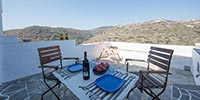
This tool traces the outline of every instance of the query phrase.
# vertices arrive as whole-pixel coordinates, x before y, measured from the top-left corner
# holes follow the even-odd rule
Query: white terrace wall
[[[67,46],[70,48],[74,48],[75,44],[73,41],[72,41],[65,43],[65,41],[49,41],[47,42],[32,42],[16,43],[12,43],[3,45],[4,52],[3,53],[3,59],[2,72],[3,76],[2,81],[4,82],[27,76],[30,75],[35,74],[40,72],[40,70],[38,67],[40,63],[39,62],[39,58],[37,50],[37,48],[42,47],[54,45],[59,45],[62,47]]]
[[[196,85],[200,85],[200,76],[198,77],[195,76],[199,74],[200,74],[200,48],[195,48],[192,53],[193,55],[193,64],[192,71],[193,75]],[[199,67],[199,68],[198,69],[198,67]]]
[[[123,59],[127,58],[131,58],[147,60],[147,55],[150,48],[152,46],[162,47],[172,49],[174,50],[173,57],[171,63],[171,67],[182,69],[184,69],[184,66],[188,66],[192,67],[192,50],[193,46],[185,46],[169,45],[152,44],[130,43],[122,42],[104,42],[107,43],[109,45],[116,46],[118,47],[120,56],[122,56]]]
[[[18,43],[18,37],[14,36],[1,36],[0,34],[0,86],[2,84],[3,74],[1,73],[3,73],[2,69],[3,65],[3,61],[2,61],[4,57],[3,58],[4,52],[4,45],[5,45],[13,43]]]
[[[105,45],[110,46],[117,46],[119,49],[119,53],[124,59],[127,58],[134,58],[145,59],[145,61],[147,57],[147,53],[150,47],[150,46],[154,45],[155,46],[159,46],[174,49],[175,51],[173,57],[171,66],[177,68],[184,69],[185,64],[186,65],[191,66],[192,62],[191,58],[192,56],[192,47],[190,46],[185,46],[165,45],[144,44],[134,43],[110,42],[97,43],[91,44],[80,45],[76,45],[74,40],[70,40],[66,41],[56,41],[36,42],[15,43],[13,43],[2,45],[3,51],[4,49],[3,53],[0,53],[2,58],[1,77],[0,75],[1,80],[0,81],[4,82],[12,80],[23,77],[41,72],[41,70],[37,67],[40,65],[39,60],[38,51],[37,53],[37,48],[55,45],[60,45],[63,58],[64,57],[78,57],[82,59],[83,57],[83,52],[86,51],[88,52],[88,56],[89,60],[93,60],[97,58],[101,52],[103,47],[105,47]],[[63,62],[68,64],[72,62],[70,62]]]
[[[7,44],[14,43],[18,43],[18,37],[16,36],[0,36],[0,44]]]
[[[0,86],[2,83],[2,77],[3,79],[2,75],[3,77],[2,72],[2,59],[3,55],[2,57],[3,50],[2,47],[3,47],[0,43]]]
[[[41,72],[41,70],[37,67],[40,65],[39,58],[37,50],[37,48],[42,47],[50,46],[55,45],[60,45],[63,58],[64,57],[83,57],[83,51],[87,51],[88,52],[88,56],[90,60],[95,59],[98,53],[95,52],[95,50],[100,50],[100,46],[95,45],[91,45],[87,46],[88,45],[82,46],[83,45],[77,46],[76,45],[74,40],[69,40],[67,41],[56,41],[38,42],[34,42],[16,43],[12,43],[4,45],[3,44],[4,51],[1,56],[2,56],[3,59],[2,59],[1,80],[3,82],[10,81],[19,78],[34,74]],[[64,63],[68,63],[69,65],[69,61]]]

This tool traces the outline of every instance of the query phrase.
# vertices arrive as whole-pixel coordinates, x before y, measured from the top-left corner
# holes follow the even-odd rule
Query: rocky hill
[[[200,20],[183,21],[179,21],[159,20],[153,20],[155,21],[150,21],[142,23],[131,24],[125,25],[119,25],[103,31],[103,33],[95,36],[86,41],[83,42],[85,43],[96,42],[109,41],[113,41],[132,42],[147,43],[160,44],[164,44],[183,45],[194,45],[194,43],[200,42]]]
[[[19,41],[23,42],[24,40],[35,41],[42,41],[55,40],[59,40],[61,35],[65,35],[68,34],[69,39],[75,39],[77,43],[81,43],[86,40],[87,40],[92,37],[98,34],[102,33],[103,30],[108,28],[110,27],[95,28],[97,29],[89,30],[81,30],[69,28],[55,28],[39,26],[33,26],[22,29],[18,29],[8,30],[4,31],[4,36],[17,36],[19,37]]]
[[[20,40],[27,39],[34,41],[58,40],[59,39],[59,35],[62,34],[68,33],[69,37],[69,39],[76,39],[77,43],[89,43],[93,42],[112,41],[130,42],[147,43],[163,44],[184,45],[194,45],[194,43],[200,42],[200,20],[182,21],[159,20],[152,20],[154,21],[150,21],[142,23],[136,23],[124,25],[120,25],[111,27],[101,27],[96,29],[90,30],[80,30],[68,28],[53,28],[49,27],[33,26],[22,29],[9,30],[5,31],[4,30],[4,35],[7,36],[19,36]]]

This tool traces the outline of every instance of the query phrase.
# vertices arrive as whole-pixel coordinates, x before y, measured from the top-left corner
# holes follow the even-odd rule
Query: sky
[[[28,27],[34,25],[54,27],[60,27],[80,29],[91,29],[105,26],[126,25],[124,24],[138,23],[153,20],[162,19],[180,21],[185,20],[200,19],[200,0],[2,0],[3,10],[2,16],[3,18],[3,30],[15,29]]]

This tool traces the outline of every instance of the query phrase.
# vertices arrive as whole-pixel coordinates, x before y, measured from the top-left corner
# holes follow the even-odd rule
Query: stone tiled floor
[[[174,84],[172,88],[173,90],[173,94],[172,92],[173,96],[172,100],[200,100],[200,86],[193,86],[189,85],[191,86],[179,84]]]
[[[47,88],[43,82],[41,73],[19,79],[10,82],[4,83],[4,84],[0,86],[0,100],[40,100],[41,96],[41,95]],[[177,69],[172,69],[169,71],[173,74],[169,77],[168,85],[164,93],[160,96],[161,100],[170,100],[171,98],[171,91],[172,84],[187,84],[194,85],[194,81],[191,72]],[[61,87],[55,89],[56,93],[58,93],[62,100],[75,100],[77,99],[65,86],[61,85]],[[132,100],[138,99],[143,100],[150,100],[153,99],[144,93],[140,93],[140,91],[136,89],[132,94],[129,99]],[[134,66],[130,66],[130,67],[129,71],[134,72],[145,68],[143,67],[138,67],[136,63]],[[46,99],[44,100],[54,100],[56,99],[52,94],[50,91],[44,98]],[[111,64],[114,66],[118,68],[118,69],[125,70],[125,65],[123,64]],[[50,84],[53,84],[53,82],[50,82]]]

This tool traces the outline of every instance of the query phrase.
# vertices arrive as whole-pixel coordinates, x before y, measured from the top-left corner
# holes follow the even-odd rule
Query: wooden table
[[[55,77],[56,77],[75,95],[81,100],[88,100],[92,99],[97,100],[97,99],[106,100],[120,100],[124,99],[129,91],[134,85],[138,79],[138,76],[133,74],[127,73],[122,71],[116,70],[116,72],[112,74],[114,75],[121,78],[125,79],[125,82],[123,86],[117,91],[113,93],[108,93],[104,91],[97,86],[95,85],[94,81],[98,78],[102,76],[103,75],[95,75],[92,71],[91,69],[90,74],[90,79],[88,80],[83,80],[82,71],[75,73],[68,72],[66,68],[65,69],[59,70],[53,73]],[[84,88],[79,88],[81,87],[86,87]],[[109,74],[107,73],[106,73],[104,74]],[[111,82],[110,84],[112,84]],[[66,74],[63,74],[64,73]]]

